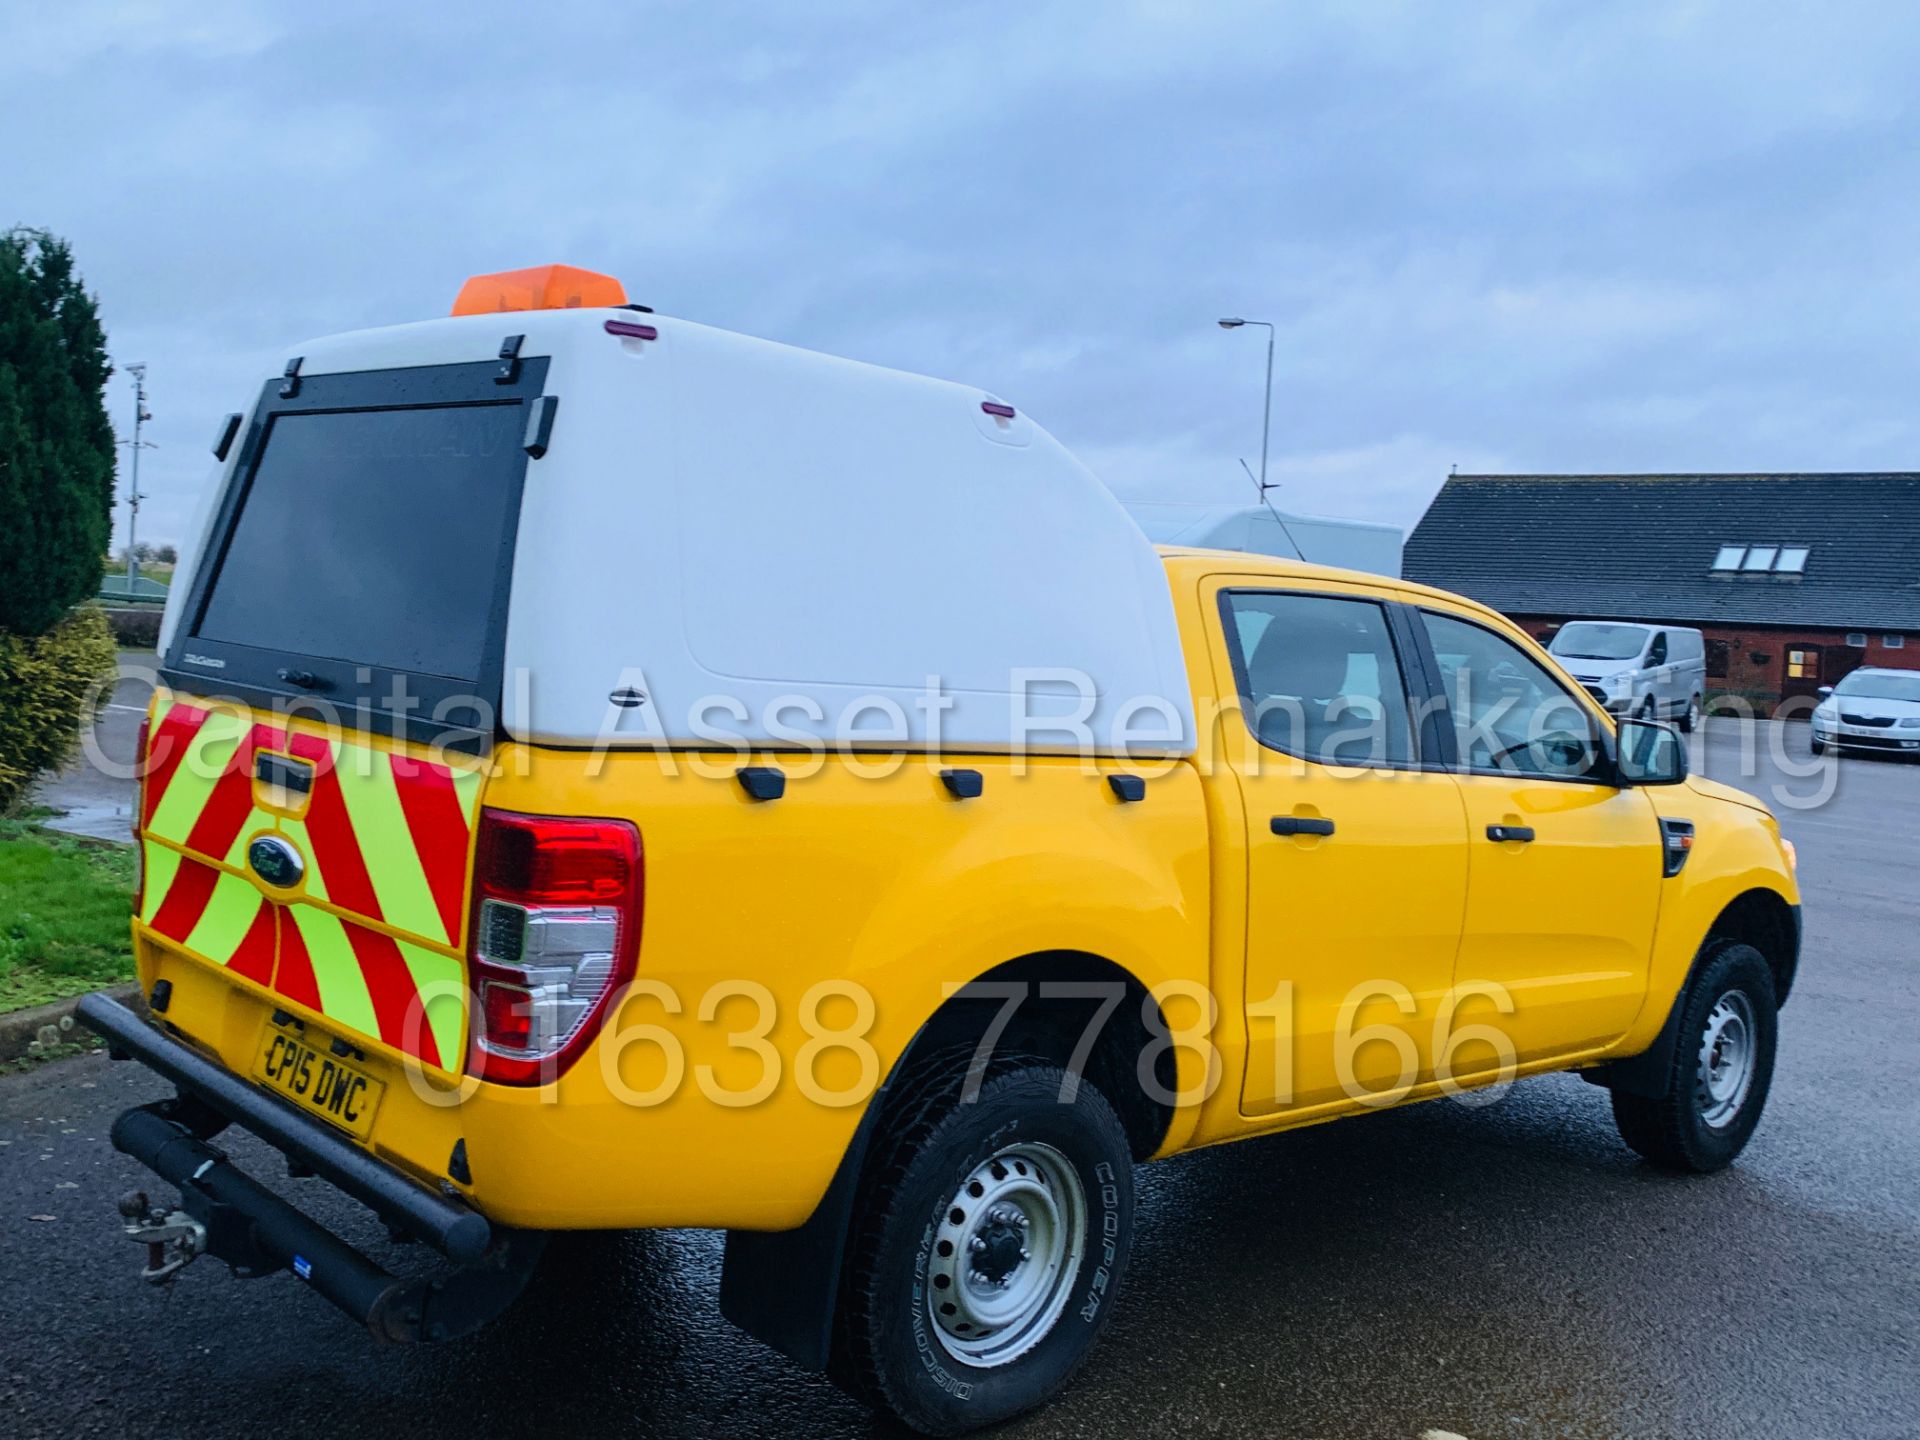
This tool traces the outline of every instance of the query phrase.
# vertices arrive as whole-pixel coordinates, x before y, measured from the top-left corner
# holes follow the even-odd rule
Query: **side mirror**
[[[1831,697],[1834,693],[1834,687],[1830,685],[1824,685],[1817,688],[1816,694],[1819,699],[1824,700]]]
[[[1672,785],[1683,782],[1688,776],[1688,758],[1684,741],[1672,726],[1647,720],[1623,719],[1618,724],[1616,774],[1622,786],[1649,786]]]

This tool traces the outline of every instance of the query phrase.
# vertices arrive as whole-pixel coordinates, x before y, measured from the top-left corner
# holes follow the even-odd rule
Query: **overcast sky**
[[[180,539],[220,415],[241,407],[305,336],[443,314],[467,274],[557,260],[611,272],[662,312],[993,389],[1032,413],[1127,497],[1239,501],[1252,494],[1236,458],[1258,462],[1263,336],[1216,329],[1215,317],[1240,313],[1279,324],[1272,455],[1283,507],[1413,524],[1448,470],[1913,469],[1920,286],[1920,12],[1909,4],[1132,4],[635,3],[510,5],[131,3],[9,6],[0,20],[0,219],[67,235],[101,301],[115,359],[151,365],[141,538]],[[124,429],[132,397],[116,375],[110,405]]]

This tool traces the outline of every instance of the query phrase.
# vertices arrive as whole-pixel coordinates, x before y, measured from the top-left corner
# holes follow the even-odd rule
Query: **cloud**
[[[917,10],[866,0],[784,7],[696,2],[435,6],[120,3],[14,8],[0,23],[0,78],[9,98],[0,223],[44,224],[72,238],[120,359],[148,361],[158,449],[143,462],[142,534],[177,539],[206,470],[206,440],[307,335],[442,314],[465,274],[557,259],[608,270],[666,312],[992,388],[1034,415],[1123,490],[1238,501],[1260,442],[1265,335],[1213,327],[1222,313],[1277,323],[1271,462],[1286,506],[1410,523],[1452,463],[1484,469],[1897,468],[1915,464],[1909,316],[1920,296],[1909,240],[1920,220],[1920,162],[1909,78],[1920,59],[1920,25],[1907,6],[1481,5],[959,3]]]
[[[0,19],[0,77],[59,76],[83,71],[89,66],[133,59],[152,65],[171,58],[194,57],[216,61],[241,61],[262,51],[284,31],[272,8],[231,0],[199,0],[187,7],[160,0],[71,0],[59,5],[15,7]]]

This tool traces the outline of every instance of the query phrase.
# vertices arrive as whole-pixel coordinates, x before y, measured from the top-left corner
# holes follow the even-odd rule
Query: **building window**
[[[1867,644],[1867,635],[1862,632],[1848,632],[1845,636],[1845,645],[1852,648],[1864,648]]]
[[[1882,636],[1882,644],[1885,649],[1903,649],[1905,642],[1905,636],[1898,634],[1887,634]]]
[[[1788,679],[1815,680],[1819,679],[1819,650],[1811,648],[1788,648],[1787,653],[1787,675]]]
[[[1712,566],[1714,573],[1772,573],[1780,575],[1798,575],[1803,574],[1810,554],[1810,547],[1793,545],[1741,545],[1727,544],[1719,547]]]
[[[1705,643],[1706,649],[1705,660],[1707,676],[1711,678],[1724,678],[1728,675],[1731,649],[1729,641],[1708,638]]]

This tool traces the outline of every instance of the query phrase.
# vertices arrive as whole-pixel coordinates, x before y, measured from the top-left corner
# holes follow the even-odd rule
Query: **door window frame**
[[[1237,584],[1230,581],[1218,588],[1216,602],[1242,723],[1252,741],[1263,749],[1327,769],[1369,771],[1447,771],[1453,767],[1441,761],[1428,732],[1431,706],[1426,702],[1428,683],[1425,667],[1417,661],[1417,651],[1410,648],[1403,603],[1380,595],[1282,585]],[[1275,744],[1261,735],[1252,720],[1253,699],[1233,610],[1233,598],[1240,595],[1332,600],[1373,606],[1381,612],[1404,696],[1409,758],[1404,761],[1373,759],[1362,765],[1342,765]]]
[[[1422,707],[1432,721],[1440,755],[1445,757],[1444,768],[1456,774],[1622,789],[1618,777],[1614,731],[1598,711],[1590,694],[1570,690],[1533,656],[1528,656],[1553,686],[1572,699],[1586,720],[1600,762],[1591,775],[1540,774],[1473,767],[1461,755],[1441,670],[1422,616],[1428,614],[1474,627],[1526,653],[1514,639],[1473,616],[1427,604],[1405,604],[1404,623],[1423,667],[1427,698]]]

